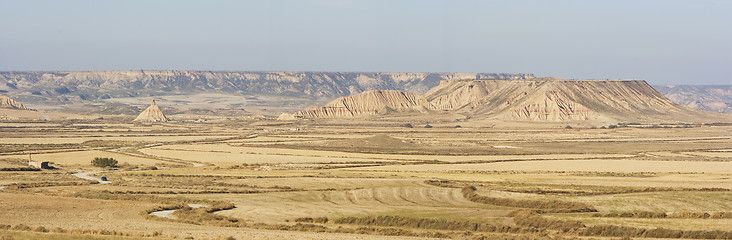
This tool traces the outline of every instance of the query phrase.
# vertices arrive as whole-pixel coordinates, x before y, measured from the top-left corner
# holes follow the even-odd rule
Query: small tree
[[[100,167],[116,167],[118,163],[118,161],[113,158],[107,158],[95,157],[93,161],[91,162],[93,166]]]
[[[409,123],[405,123],[405,124],[400,125],[401,127],[412,128],[413,128],[413,125]]]
[[[431,128],[434,127],[428,124],[423,127],[427,128]]]

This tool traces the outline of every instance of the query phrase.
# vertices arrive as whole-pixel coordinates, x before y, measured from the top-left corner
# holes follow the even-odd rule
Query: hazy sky
[[[619,78],[645,79],[654,84],[732,84],[732,0],[610,0],[604,1],[576,0],[572,1],[542,0],[471,1],[405,0],[197,1],[166,0],[144,1],[67,0],[63,1],[0,0],[0,71],[17,70],[137,70],[141,69],[240,70],[437,72],[517,72],[564,78],[614,79]]]

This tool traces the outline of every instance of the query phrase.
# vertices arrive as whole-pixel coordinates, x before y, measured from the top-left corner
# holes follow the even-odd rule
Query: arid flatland
[[[0,125],[3,141],[0,151],[0,187],[0,218],[4,227],[0,234],[22,239],[78,237],[105,239],[150,238],[243,239],[460,238],[590,238],[641,237],[728,238],[732,219],[732,126],[716,124],[645,124],[605,125],[550,123],[507,122],[498,120],[453,122],[411,117],[411,128],[402,126],[406,121],[398,115],[377,120],[350,119],[277,121],[273,120],[237,120],[203,123],[168,122],[146,124],[90,120],[67,122],[7,122]],[[54,168],[37,171],[11,171],[26,167],[29,155],[35,161],[49,161]],[[118,167],[109,169],[91,166],[94,157],[110,157],[119,161]],[[170,218],[148,215],[166,209]],[[109,181],[97,181],[102,175]]]

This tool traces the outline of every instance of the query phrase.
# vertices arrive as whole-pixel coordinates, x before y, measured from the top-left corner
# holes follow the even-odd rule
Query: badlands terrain
[[[35,104],[66,98],[74,104],[97,104],[68,97],[77,89],[13,95],[9,88],[0,117],[0,230],[1,239],[424,239],[618,239],[623,238],[732,239],[732,122],[729,115],[678,105],[641,80],[568,80],[520,75],[474,76],[470,78],[425,75],[417,80],[385,82],[398,85],[380,85],[364,80],[351,90],[340,82],[320,90],[326,100],[296,102],[304,95],[282,94],[252,107],[232,93],[196,93],[198,97],[235,103],[244,110],[217,115],[203,110],[219,107],[202,102],[200,111],[167,109],[176,102],[162,97],[151,103],[149,98],[132,114],[60,112],[53,108],[30,110],[21,107],[22,99],[39,98]],[[136,96],[103,96],[91,94],[125,111]],[[227,82],[207,80],[196,81],[180,80],[182,85],[203,89],[227,86]],[[94,158],[113,158],[119,162],[111,168],[92,165]],[[105,80],[109,90],[132,83],[121,80]],[[51,169],[38,169],[27,165],[29,160],[50,163]],[[276,85],[310,84],[314,76]],[[50,81],[48,75],[24,73],[37,81]],[[157,86],[160,78],[150,77],[149,86]],[[16,89],[31,89],[21,84],[16,75]],[[327,73],[317,76],[333,78],[338,75]],[[437,81],[422,90],[426,81]],[[397,79],[390,75],[373,79]]]
[[[37,72],[20,71],[0,72],[0,94],[6,95],[35,109],[102,115],[136,115],[148,106],[151,96],[166,103],[167,114],[187,114],[201,116],[221,116],[264,115],[298,111],[306,107],[322,105],[336,98],[354,95],[369,90],[397,90],[421,95],[440,84],[440,80],[495,79],[531,79],[536,77],[532,74],[514,73],[421,73],[377,72],[268,72],[245,71],[233,72],[210,71],[93,71]],[[675,103],[693,108],[722,113],[732,113],[732,86],[676,85],[665,85],[653,87]]]

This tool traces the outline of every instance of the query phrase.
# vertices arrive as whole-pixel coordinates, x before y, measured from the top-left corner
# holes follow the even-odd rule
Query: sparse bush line
[[[575,232],[579,229],[585,228],[587,226],[585,224],[579,221],[573,220],[564,220],[552,218],[548,218],[543,216],[539,214],[534,211],[527,211],[524,210],[520,211],[515,211],[508,216],[513,217],[515,223],[520,226],[529,227],[539,228],[544,229],[550,229],[559,230],[563,232]]]
[[[606,195],[633,193],[662,192],[669,192],[682,191],[691,192],[695,191],[704,192],[730,192],[732,189],[720,188],[680,188],[658,187],[629,187],[607,186],[581,185],[540,184],[524,184],[514,182],[510,183],[480,183],[481,186],[488,184],[494,189],[500,191],[519,193],[546,194],[555,194],[581,196]],[[468,182],[444,180],[426,180],[424,183],[439,187],[462,188],[474,182]],[[575,188],[570,190],[563,190],[541,189],[538,187],[553,188]]]
[[[473,202],[500,206],[524,208],[535,209],[539,212],[548,213],[559,213],[582,212],[597,212],[597,210],[592,206],[583,203],[554,200],[533,200],[515,199],[481,196],[476,193],[477,188],[473,186],[469,186],[462,189],[463,196],[467,199]]]
[[[334,228],[312,223],[317,222],[323,223],[330,222],[338,224],[356,224],[360,221],[370,221],[363,219],[346,218],[330,221],[326,218],[299,218],[295,225],[285,224],[248,223],[240,219],[227,217],[213,214],[215,208],[201,209],[195,209],[188,207],[183,207],[172,213],[178,219],[164,219],[156,218],[156,220],[172,221],[193,224],[200,224],[227,227],[235,227],[255,229],[310,232],[329,233],[343,233],[390,236],[402,236],[444,238],[463,238],[468,235],[472,239],[541,239],[546,234],[528,235],[542,232],[534,228],[528,228],[505,226],[496,226],[487,224],[456,221],[446,221],[455,225],[451,226],[447,225],[441,226],[440,224],[446,220],[430,220],[396,217],[391,219],[397,221],[379,221],[380,224],[368,224],[381,227],[366,226],[351,228],[341,226]],[[419,231],[415,231],[403,229],[400,221],[419,222],[415,228],[426,229]],[[471,232],[473,228],[481,231],[495,233],[507,233],[498,235],[478,235]],[[452,232],[430,231],[424,230],[446,230]],[[508,233],[523,234],[521,235],[508,235]]]
[[[30,188],[46,187],[65,186],[78,186],[89,185],[99,183],[95,181],[83,180],[78,180],[76,181],[68,181],[46,182],[23,183],[14,183],[6,186],[8,190],[14,190]]]
[[[677,230],[661,228],[647,229],[621,226],[611,225],[597,225],[588,227],[581,232],[580,235],[587,236],[597,236],[620,237],[631,237],[654,238],[673,238],[696,239],[732,239],[732,231],[708,230]]]
[[[147,215],[153,212],[163,211],[168,210],[175,210],[180,209],[185,207],[187,205],[180,203],[182,204],[175,204],[163,206],[159,206],[143,211],[143,214]]]
[[[66,229],[58,227],[50,229],[46,228],[42,226],[33,227],[23,224],[19,224],[14,226],[5,224],[0,224],[0,230],[24,231],[24,232],[55,233],[78,235],[82,234],[85,235],[97,235],[114,236],[137,237],[147,238],[154,237],[162,237],[162,231],[155,231],[151,233],[137,232],[136,233],[116,231],[117,230],[93,229]]]
[[[404,227],[426,229],[460,231],[487,232],[510,233],[536,233],[541,231],[537,228],[531,227],[526,228],[504,225],[497,225],[467,221],[447,220],[443,219],[421,218],[417,218],[397,216],[370,216],[366,217],[348,217],[340,218],[329,221],[325,219],[328,222],[339,224],[349,224],[374,226],[397,227]]]
[[[32,167],[8,167],[4,168],[0,168],[0,171],[41,171],[41,169]]]
[[[619,213],[615,212],[603,214],[599,213],[596,213],[591,216],[596,217],[608,217],[631,218],[672,218],[703,219],[727,219],[732,218],[732,212],[677,212],[668,214],[664,212],[654,212],[641,211],[637,212],[621,212]]]

